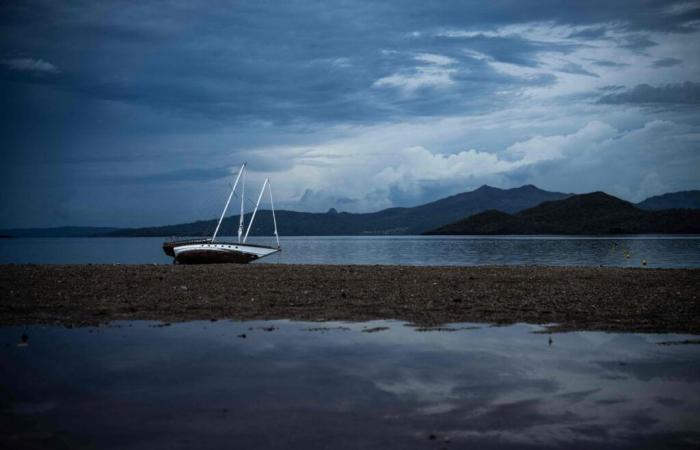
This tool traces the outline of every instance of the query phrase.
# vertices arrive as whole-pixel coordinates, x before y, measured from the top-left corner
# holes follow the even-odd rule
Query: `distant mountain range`
[[[657,196],[651,197],[637,204],[637,206],[643,209],[650,210],[677,209],[700,209],[700,190],[691,190],[689,191],[683,191],[674,193],[670,193]]]
[[[473,191],[462,193],[414,207],[391,208],[371,213],[356,213],[338,212],[332,209],[325,213],[312,213],[283,210],[276,211],[280,235],[378,235],[419,234],[445,226],[488,210],[488,215],[474,219],[483,221],[500,213],[499,218],[505,222],[514,220],[515,214],[543,203],[570,198],[573,194],[545,191],[531,185],[527,185],[517,188],[505,189],[483,186]],[[0,236],[15,237],[82,237],[105,236],[117,237],[128,236],[197,236],[210,235],[216,224],[216,219],[155,227],[123,228],[69,227],[0,230]],[[700,208],[698,201],[700,191],[686,191],[649,198],[636,206],[646,209],[664,209],[664,205],[671,204],[675,208]],[[271,213],[267,209],[259,212],[250,235],[270,235],[272,230]],[[233,234],[237,228],[238,215],[227,217],[222,225],[223,234]],[[250,221],[250,214],[246,214],[246,222]],[[587,221],[592,218],[584,216],[580,218]],[[631,203],[623,202],[633,207]]]
[[[700,233],[700,209],[674,209],[650,211],[642,209],[628,202],[602,192],[594,192],[589,194],[577,195],[555,201],[549,201],[514,214],[493,210],[486,211],[424,233],[425,234],[450,235],[554,234],[629,234],[662,233],[687,234]]]
[[[504,190],[487,186],[483,186],[473,191],[459,194],[415,207],[403,208],[391,208],[372,213],[356,213],[338,212],[332,209],[325,213],[311,213],[282,210],[276,212],[280,235],[378,235],[419,234],[425,231],[475,213],[491,208],[509,212],[516,212],[538,204],[544,201],[564,198],[571,194],[544,191],[528,184],[519,188]],[[210,234],[216,224],[214,220],[167,226],[118,230],[110,233],[113,236],[193,236]],[[266,210],[258,212],[251,234],[268,235],[272,232],[271,212]],[[239,215],[225,218],[222,229],[231,232],[237,229]],[[246,214],[246,223],[250,218],[250,214]]]

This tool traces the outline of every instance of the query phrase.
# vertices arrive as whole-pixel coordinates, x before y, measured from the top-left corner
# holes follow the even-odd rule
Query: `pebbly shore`
[[[38,324],[87,325],[119,320],[156,320],[166,322],[192,320],[214,320],[289,319],[317,321],[361,321],[377,319],[399,319],[422,327],[461,322],[558,324],[552,330],[610,330],[619,331],[700,333],[700,270],[548,267],[437,267],[250,264],[246,265],[174,266],[156,265],[0,265],[0,325]]]

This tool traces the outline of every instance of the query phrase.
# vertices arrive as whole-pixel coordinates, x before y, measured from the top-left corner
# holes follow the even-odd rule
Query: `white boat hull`
[[[173,257],[176,264],[241,263],[247,263],[274,253],[281,251],[269,179],[265,179],[247,227],[243,234],[245,222],[244,191],[245,191],[243,183],[239,197],[241,201],[241,210],[239,218],[238,237],[238,242],[231,242],[215,241],[230,203],[236,191],[239,182],[247,164],[244,163],[239,170],[215,229],[211,237],[189,239],[185,240],[172,240],[163,243],[163,250],[166,255]],[[270,198],[270,204],[274,228],[274,236],[277,243],[277,247],[250,244],[246,242],[264,193],[267,187]]]
[[[215,243],[201,243],[178,245],[173,246],[174,259],[176,263],[187,264],[222,263],[247,263],[280,251],[280,248],[238,243]]]

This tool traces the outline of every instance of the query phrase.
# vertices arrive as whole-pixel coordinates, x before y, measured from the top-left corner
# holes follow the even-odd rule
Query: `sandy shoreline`
[[[114,320],[139,319],[169,321],[212,319],[278,319],[355,321],[378,319],[400,319],[424,326],[458,322],[516,323],[559,323],[561,330],[599,330],[700,333],[700,269],[557,268],[553,267],[441,267],[275,265],[248,265],[180,266],[152,265],[0,265],[0,325],[38,323],[72,325],[96,324]]]

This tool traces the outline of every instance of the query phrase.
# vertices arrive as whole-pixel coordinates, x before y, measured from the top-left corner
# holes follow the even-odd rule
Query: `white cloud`
[[[444,55],[425,53],[421,53],[414,57],[416,60],[431,64],[443,66],[441,65],[451,65],[457,62],[453,59]]]
[[[498,173],[509,169],[513,163],[501,160],[496,154],[471,149],[452,154],[433,153],[422,146],[416,146],[399,150],[395,155],[395,159],[399,160],[398,164],[384,169],[373,177],[378,186],[387,185],[400,185],[406,190],[419,181],[442,181]]]
[[[285,207],[301,206],[305,209],[323,211],[330,207],[349,211],[362,212],[400,205],[414,205],[488,184],[508,188],[532,183],[544,189],[568,192],[586,192],[602,190],[632,201],[669,191],[697,188],[695,172],[699,164],[694,151],[698,140],[691,127],[668,121],[652,120],[628,130],[613,126],[612,122],[631,123],[628,118],[606,118],[607,107],[597,107],[599,119],[585,119],[575,126],[564,121],[553,122],[550,132],[537,132],[537,111],[528,119],[495,115],[456,119],[427,120],[419,123],[347,129],[348,137],[338,137],[317,145],[286,149],[282,154],[295,158],[291,168],[273,173],[277,193]],[[477,132],[487,133],[486,142],[498,134],[512,134],[517,137],[508,145],[494,149],[472,148],[468,144]],[[647,173],[648,167],[654,167],[654,174]],[[567,132],[552,131],[569,127]]]
[[[332,65],[343,68],[351,66],[351,62],[349,58],[343,57],[339,57],[331,60]]]
[[[530,23],[506,25],[494,28],[485,29],[459,30],[452,29],[439,31],[436,35],[441,37],[456,38],[466,38],[485,37],[489,38],[506,37],[519,37],[524,39],[541,43],[547,43],[566,44],[572,42],[571,34],[587,31],[591,29],[602,27],[613,30],[622,28],[621,24],[609,23],[600,23],[593,26],[581,26],[561,25],[551,22],[530,22]],[[590,37],[585,40],[591,42]]]
[[[589,93],[607,85],[668,84],[688,81],[688,74],[700,72],[700,61],[694,54],[699,32],[678,34],[651,31],[644,34],[629,31],[622,22],[607,22],[584,26],[561,25],[549,22],[533,22],[485,29],[458,30],[453,29],[438,31],[437,36],[466,39],[482,37],[491,38],[509,38],[522,39],[540,47],[542,50],[532,55],[534,64],[528,65],[515,64],[498,61],[491,55],[470,49],[467,43],[463,51],[467,56],[487,62],[495,71],[526,80],[530,80],[549,75],[556,75],[556,82],[548,85],[527,87],[521,92],[533,100],[542,100]],[[684,63],[660,71],[651,63],[662,58],[674,58]],[[647,39],[656,45],[642,49],[629,47],[630,40]],[[682,13],[691,7],[687,4],[681,4],[669,14]],[[619,65],[599,65],[598,61],[615,62]]]
[[[630,130],[619,130],[604,124],[590,124],[570,135],[552,136],[540,142],[543,146],[550,143],[559,150],[560,158],[548,158],[529,165],[514,173],[514,178],[522,182],[531,182],[543,188],[581,192],[601,190],[631,201],[638,201],[650,196],[672,191],[697,189],[697,171],[700,166],[696,150],[697,140],[690,126],[662,120],[652,120],[641,127]],[[532,141],[524,147],[537,147]]]
[[[52,73],[58,72],[58,69],[51,63],[41,59],[23,58],[16,58],[12,59],[8,59],[2,60],[2,63],[12,70],[33,72]]]
[[[506,149],[506,155],[521,165],[526,165],[544,161],[561,159],[573,153],[590,151],[592,147],[596,146],[608,139],[615,137],[619,133],[616,129],[607,124],[597,121],[593,121],[588,123],[582,128],[571,134],[547,136],[536,136],[525,141],[517,142]]]
[[[449,57],[443,55],[428,53],[420,53],[413,56],[413,59],[427,65],[421,65],[409,70],[405,70],[376,80],[373,84],[375,88],[387,87],[399,89],[403,95],[408,96],[415,94],[417,90],[425,88],[445,88],[454,84],[452,76],[458,69],[445,67],[456,64],[457,61]],[[392,53],[383,50],[382,53],[387,55]]]
[[[437,33],[436,36],[440,37],[459,38],[489,37],[499,37],[502,35],[499,31],[485,30],[477,31],[455,30],[445,30]]]
[[[417,67],[412,71],[393,74],[376,80],[373,85],[375,87],[390,87],[397,88],[407,95],[415,93],[418,89],[425,88],[445,88],[455,83],[451,76],[457,70],[440,67],[429,66],[427,67]]]

